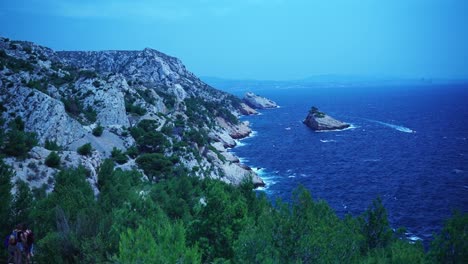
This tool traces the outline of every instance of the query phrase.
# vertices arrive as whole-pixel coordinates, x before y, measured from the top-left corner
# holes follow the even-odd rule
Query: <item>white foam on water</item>
[[[377,162],[381,161],[381,159],[364,159],[363,162]]]
[[[242,147],[247,145],[248,144],[244,143],[240,140],[235,140],[236,144],[235,148],[236,147]]]
[[[267,192],[269,186],[274,185],[278,182],[274,180],[275,178],[276,177],[272,176],[265,172],[264,168],[252,167],[252,171],[256,173],[263,181],[265,184],[265,186],[263,187],[257,187],[256,190],[263,191]]]
[[[295,178],[297,176],[293,175],[289,175],[291,176],[288,176],[288,178]]]
[[[422,241],[423,239],[413,234],[409,233],[405,233],[405,234],[409,240],[413,242]]]
[[[330,132],[343,131],[354,129],[359,127],[358,126],[354,126],[356,125],[350,123],[349,125],[350,125],[349,127],[342,129],[326,130],[314,131],[317,132],[322,133],[326,132]]]
[[[262,168],[252,168],[252,169],[257,175],[262,176],[264,173],[264,169]]]
[[[238,158],[240,163],[245,164],[245,162],[248,162],[249,160],[245,158],[240,157]]]
[[[247,138],[251,138],[257,136],[258,134],[258,132],[253,130],[249,135]]]
[[[319,140],[323,143],[337,142],[335,141],[337,140],[321,140],[323,139]]]
[[[386,126],[394,129],[401,132],[410,133],[415,133],[417,132],[409,128],[402,126],[388,123],[380,121],[368,119],[364,119],[366,120]]]

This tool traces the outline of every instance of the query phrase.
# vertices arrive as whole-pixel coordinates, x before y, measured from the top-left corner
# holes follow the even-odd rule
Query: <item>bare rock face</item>
[[[1,85],[0,90],[0,97],[8,111],[4,113],[5,117],[11,113],[22,118],[25,122],[25,130],[35,132],[38,136],[39,142],[43,143],[47,140],[55,140],[58,144],[63,146],[68,144],[79,138],[83,137],[87,132],[79,122],[69,116],[66,112],[63,103],[46,94],[21,86],[7,88]]]
[[[275,102],[269,99],[254,94],[254,93],[249,92],[244,96],[243,100],[247,105],[255,109],[262,109],[277,108],[278,106]]]
[[[347,128],[351,125],[337,120],[320,111],[316,107],[312,107],[303,123],[314,130],[319,131],[334,130],[338,130]]]
[[[248,105],[244,103],[241,103],[241,107],[240,111],[242,115],[255,115],[259,113],[254,109]]]
[[[229,134],[230,137],[234,139],[240,139],[249,136],[252,131],[249,126],[249,122],[245,121],[235,125],[228,123],[225,119],[218,117],[217,120],[220,126],[226,130]]]

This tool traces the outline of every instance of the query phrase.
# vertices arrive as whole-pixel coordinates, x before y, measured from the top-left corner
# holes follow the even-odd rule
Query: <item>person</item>
[[[23,254],[25,255],[26,259],[26,263],[30,263],[31,259],[32,256],[33,258],[33,249],[34,237],[33,232],[29,229],[28,228],[26,224],[22,224],[21,229],[21,240],[23,248]]]
[[[16,248],[16,242],[15,237],[13,234],[9,234],[6,239],[5,242],[5,246],[7,249],[8,253],[8,257],[7,264],[14,263],[14,260]]]
[[[20,240],[21,234],[21,226],[17,225],[8,238],[8,252],[9,254],[8,263],[21,264],[22,262],[22,244]]]

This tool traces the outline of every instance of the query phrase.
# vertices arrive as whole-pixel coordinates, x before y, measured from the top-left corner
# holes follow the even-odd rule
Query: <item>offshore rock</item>
[[[247,105],[255,109],[264,109],[277,108],[278,106],[275,102],[271,100],[264,97],[258,96],[251,92],[247,92],[243,99],[243,100]]]
[[[337,130],[348,128],[350,125],[346,123],[337,120],[322,112],[320,112],[318,108],[314,107],[312,107],[303,123],[314,130],[318,131]]]

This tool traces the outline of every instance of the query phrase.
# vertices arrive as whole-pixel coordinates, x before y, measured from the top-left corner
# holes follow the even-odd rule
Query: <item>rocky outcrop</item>
[[[262,109],[277,108],[278,106],[275,102],[269,99],[253,94],[255,93],[247,92],[242,100],[249,106],[255,109]]]
[[[339,121],[333,118],[322,112],[320,112],[318,108],[314,107],[312,107],[303,123],[314,130],[319,131],[335,130],[339,130],[347,128],[350,126],[349,124]]]
[[[242,115],[255,115],[259,113],[254,109],[248,105],[244,103],[240,103],[242,104],[239,106],[241,106],[240,111]]]

